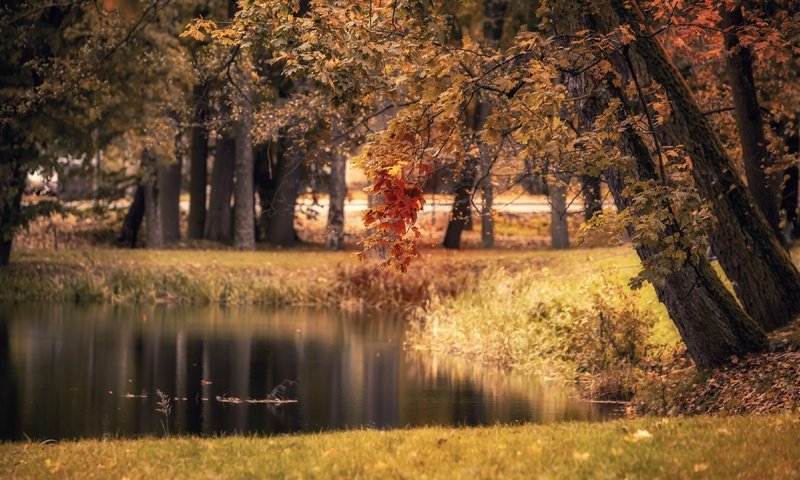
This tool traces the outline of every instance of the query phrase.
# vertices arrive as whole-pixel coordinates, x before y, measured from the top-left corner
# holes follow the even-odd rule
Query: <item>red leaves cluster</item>
[[[422,188],[422,183],[431,169],[426,165],[417,165],[415,174],[404,172],[402,168],[397,172],[393,169],[381,169],[372,175],[373,184],[367,190],[374,195],[376,205],[367,211],[364,216],[364,224],[371,231],[371,235],[364,241],[365,250],[381,251],[384,255],[386,263],[405,272],[411,260],[418,255],[417,242],[420,232],[416,224],[418,214],[425,204]]]

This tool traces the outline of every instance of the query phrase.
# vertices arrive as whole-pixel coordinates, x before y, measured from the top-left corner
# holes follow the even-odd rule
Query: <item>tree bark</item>
[[[147,178],[143,181],[144,191],[146,232],[146,247],[150,249],[158,249],[163,247],[164,243],[161,214],[160,198],[158,181],[158,177],[155,166],[155,160],[149,152],[144,152],[143,157],[142,164],[145,168]]]
[[[338,152],[331,153],[331,169],[328,186],[329,194],[329,208],[326,232],[326,240],[325,245],[328,250],[340,250],[344,248],[344,208],[346,192],[346,166],[347,160],[345,156]]]
[[[163,244],[166,246],[174,244],[180,241],[180,198],[181,180],[182,160],[180,155],[177,155],[175,161],[168,165],[162,166],[158,168],[158,177],[157,181],[158,191],[158,201],[162,226],[162,230]]]
[[[210,240],[229,243],[232,239],[232,219],[231,198],[233,189],[235,153],[235,139],[221,137],[217,139],[211,178],[211,188],[209,205],[205,229],[205,237]]]
[[[208,109],[207,100],[205,96],[206,86],[197,84],[194,88],[194,95],[195,107],[193,125],[190,130],[190,199],[188,225],[188,237],[192,239],[202,239],[204,235],[206,216],[206,190],[208,171],[208,128],[206,124],[208,117]]]
[[[569,248],[570,244],[569,239],[567,201],[567,190],[566,186],[560,186],[548,185],[551,208],[551,224],[550,228],[551,234],[551,247],[554,249],[564,249]]]
[[[672,105],[673,114],[669,123],[674,135],[685,147],[692,161],[692,172],[697,186],[705,200],[709,202],[716,220],[710,232],[712,247],[747,312],[764,328],[769,331],[784,325],[793,320],[800,312],[800,274],[755,203],[749,190],[743,185],[721,143],[696,103],[689,87],[667,55],[651,30],[646,27],[640,12],[631,8],[621,0],[611,0],[619,16],[635,19],[636,23],[631,25],[638,38],[630,45],[646,67],[649,76],[664,88]]]
[[[145,215],[145,204],[144,187],[138,183],[131,203],[124,219],[121,233],[117,243],[130,248],[135,248],[138,240],[138,236],[141,225]]]
[[[251,134],[253,118],[253,105],[250,96],[250,85],[249,76],[240,67],[240,87],[242,91],[239,96],[239,117],[236,122],[236,139],[235,143],[236,157],[235,163],[234,248],[241,250],[255,250],[255,227],[254,218],[255,212],[254,199],[254,154]]]
[[[278,179],[275,194],[272,200],[267,239],[269,243],[282,246],[292,246],[297,243],[298,237],[294,228],[295,208],[300,187],[305,175],[305,167],[302,152],[293,146],[289,145],[281,150],[281,160],[279,166]]]
[[[779,196],[780,181],[777,172],[770,173],[769,169],[773,167],[768,149],[764,131],[764,126],[753,73],[753,52],[740,44],[737,29],[745,25],[741,5],[737,4],[732,10],[723,5],[721,8],[725,26],[724,41],[727,52],[726,64],[733,100],[735,118],[742,149],[744,169],[749,189],[753,196],[756,204],[779,239],[783,237],[780,227]]]

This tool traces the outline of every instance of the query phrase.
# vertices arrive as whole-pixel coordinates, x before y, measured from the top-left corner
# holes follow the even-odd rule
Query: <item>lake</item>
[[[558,382],[481,366],[473,362],[410,351],[402,347],[407,323],[390,312],[351,313],[334,310],[292,308],[147,306],[143,307],[28,305],[0,306],[0,438],[18,440],[28,437],[37,440],[85,437],[159,435],[169,433],[204,435],[312,432],[357,428],[400,428],[433,425],[473,426],[501,423],[600,420],[618,415],[614,407],[580,401]],[[168,397],[168,408],[159,407],[157,391]]]

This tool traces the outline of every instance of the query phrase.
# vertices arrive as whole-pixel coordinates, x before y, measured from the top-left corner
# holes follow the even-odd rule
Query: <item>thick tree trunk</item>
[[[782,240],[780,225],[779,198],[780,179],[776,173],[769,173],[769,169],[773,166],[767,147],[762,116],[759,105],[753,71],[753,54],[751,50],[740,45],[737,29],[745,25],[741,5],[737,4],[731,9],[721,6],[725,27],[724,40],[727,51],[727,71],[732,93],[735,117],[743,154],[743,163],[749,189],[762,213],[778,238]]]
[[[165,246],[174,244],[180,241],[180,199],[182,159],[179,154],[173,163],[158,168],[158,176],[157,183],[159,196],[158,201],[162,226],[162,231],[163,243]]]
[[[717,276],[705,257],[689,256],[685,264],[665,277],[663,283],[655,285],[657,296],[664,303],[688,350],[699,368],[712,368],[728,362],[732,355],[742,355],[763,348],[766,342],[764,333],[754,321],[742,310]],[[580,99],[576,103],[583,125],[589,130],[593,129],[595,118],[608,107],[609,93],[604,89],[593,89],[584,75],[570,77],[566,85],[574,97]],[[629,126],[622,136],[621,149],[635,160],[635,165],[630,174],[630,181],[660,181],[655,164],[646,145],[638,133]],[[627,180],[620,169],[610,168],[605,177],[618,210],[623,211],[631,205],[632,200],[623,194]],[[663,245],[637,246],[636,251],[643,263],[653,259],[667,246],[666,241]],[[624,117],[631,116],[632,110],[620,88],[610,83],[606,86],[625,108]],[[681,235],[681,230],[673,218],[666,226],[661,238],[673,240],[675,235]],[[591,29],[596,29],[598,21],[594,16],[583,19]]]
[[[550,227],[551,235],[551,247],[554,249],[565,249],[570,247],[569,239],[567,201],[567,190],[566,186],[562,186],[548,185],[551,208],[551,223]]]
[[[235,153],[235,140],[231,138],[218,137],[216,144],[211,179],[211,188],[209,206],[206,219],[205,234],[206,239],[222,242],[230,242],[232,238],[232,219],[231,198],[233,189]]]
[[[235,144],[236,154],[235,166],[234,247],[240,250],[255,250],[255,228],[254,217],[255,213],[254,200],[254,154],[251,133],[253,118],[253,105],[250,97],[250,83],[246,72],[240,72],[240,87],[242,91],[239,96],[239,117],[236,122],[236,140]]]
[[[295,208],[300,187],[305,175],[305,166],[302,152],[290,144],[287,148],[282,148],[281,160],[279,166],[278,179],[275,194],[271,203],[271,212],[267,234],[267,241],[272,244],[284,246],[292,246],[299,240],[294,228]]]
[[[602,204],[601,181],[598,176],[590,175],[582,175],[581,180],[583,187],[584,211],[584,220],[587,221],[591,220],[596,213],[600,213],[602,210]]]
[[[131,248],[135,248],[137,243],[140,228],[145,215],[145,204],[144,187],[140,183],[136,188],[133,199],[131,203],[124,219],[121,233],[118,242],[121,246],[125,246]]]
[[[193,239],[202,239],[204,235],[206,216],[206,190],[208,171],[208,129],[206,125],[208,114],[207,100],[205,96],[206,87],[198,84],[194,89],[195,110],[192,128],[190,130],[190,183],[189,187],[190,199],[188,225],[188,238]]]
[[[695,101],[690,89],[659,43],[652,31],[646,30],[640,13],[621,0],[611,0],[619,15],[637,20],[632,26],[638,35],[631,45],[646,67],[649,76],[664,88],[672,104],[673,113],[670,124],[673,134],[685,147],[692,161],[692,171],[696,184],[704,199],[710,203],[716,221],[710,233],[712,247],[747,312],[768,331],[787,324],[800,313],[800,274],[754,202],[749,190],[744,186],[718,138]]]
[[[340,250],[344,248],[344,208],[346,192],[346,164],[347,160],[345,156],[338,152],[331,153],[331,170],[328,187],[329,193],[329,208],[326,231],[326,238],[325,245],[328,250]]]

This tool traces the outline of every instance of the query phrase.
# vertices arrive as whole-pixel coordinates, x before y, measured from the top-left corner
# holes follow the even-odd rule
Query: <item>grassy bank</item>
[[[0,478],[40,478],[56,475],[60,478],[308,478],[636,478],[795,478],[800,472],[800,416],[780,416],[672,419],[638,419],[597,424],[575,423],[467,429],[435,428],[388,431],[359,431],[266,438],[231,437],[214,439],[188,438],[66,442],[44,446],[34,443],[0,444]]]
[[[586,268],[586,263],[597,257],[622,265],[623,270],[635,265],[635,258],[628,249],[577,250],[557,253],[544,251],[537,252],[468,250],[459,252],[425,250],[406,276],[371,263],[358,262],[353,252],[329,252],[311,249],[240,252],[221,250],[132,250],[99,248],[74,250],[22,250],[15,252],[11,266],[0,271],[0,301],[13,302],[141,303],[311,305],[365,304],[375,306],[409,307],[422,304],[434,297],[450,297],[474,282],[478,274],[488,268],[498,266],[514,271],[524,268]]]

